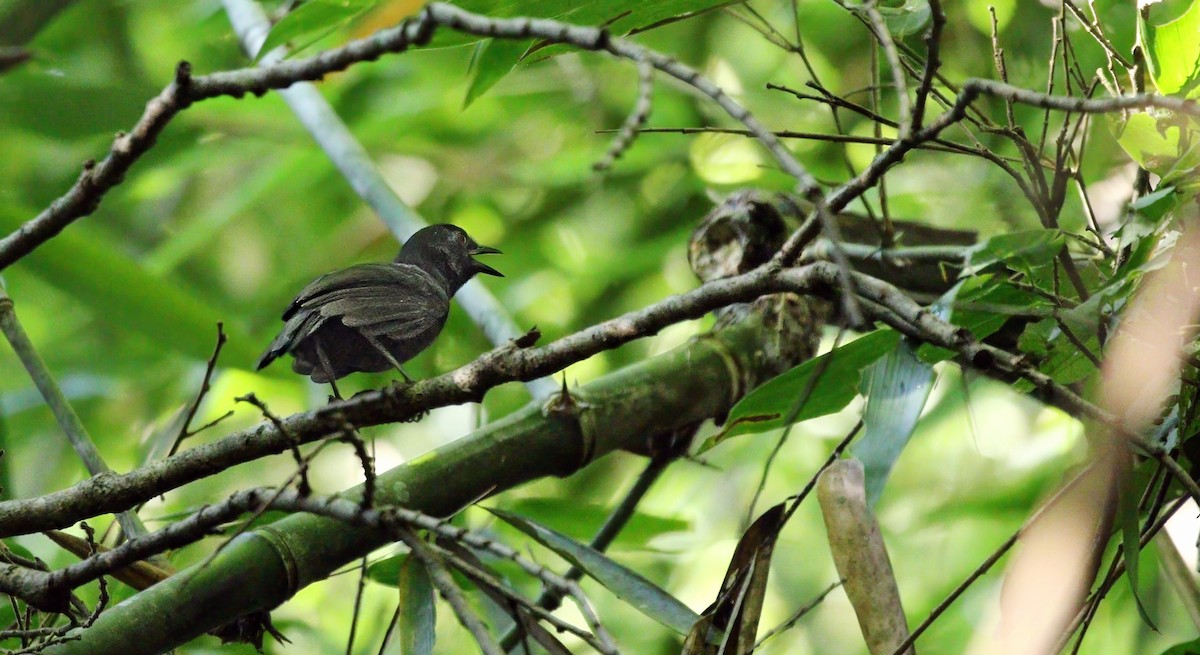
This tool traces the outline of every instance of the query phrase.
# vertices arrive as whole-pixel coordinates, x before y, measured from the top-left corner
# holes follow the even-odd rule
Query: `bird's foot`
[[[408,418],[402,420],[399,422],[406,423],[415,423],[419,422],[428,416],[430,412],[427,410],[422,410],[422,411]]]
[[[414,383],[410,380],[393,380],[387,385],[386,391],[390,393],[399,393]]]

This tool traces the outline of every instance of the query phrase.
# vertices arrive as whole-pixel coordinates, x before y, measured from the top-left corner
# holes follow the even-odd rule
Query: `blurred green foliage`
[[[280,415],[322,404],[328,392],[277,365],[258,375],[250,367],[295,291],[318,274],[359,262],[390,260],[398,246],[274,95],[202,102],[182,113],[97,211],[2,275],[20,318],[113,468],[135,468],[174,437],[177,413],[195,398],[219,320],[230,337],[196,424],[234,410],[233,417],[192,439],[207,440],[259,421],[258,412],[232,398],[253,391]],[[716,196],[744,185],[783,191],[791,184],[757,145],[736,134],[644,134],[605,177],[590,170],[635,102],[635,71],[627,62],[557,49],[520,58],[529,44],[485,44],[462,38],[350,68],[319,87],[374,158],[397,193],[431,221],[455,223],[506,254],[491,262],[507,276],[485,282],[523,327],[538,325],[547,341],[695,286],[684,254],[688,235]],[[149,2],[80,0],[27,41],[34,58],[0,77],[0,226],[7,234],[69,188],[85,159],[102,157],[115,132],[129,128],[183,59],[199,74],[248,66],[216,0]],[[1009,390],[944,368],[914,440],[897,464],[878,508],[910,619],[916,623],[1025,519],[1033,505],[1081,460],[1084,445],[1079,425]],[[810,65],[824,87],[866,105],[877,53],[863,24],[834,1],[802,0],[700,12],[633,37],[706,73],[772,129],[834,133],[828,108],[767,87],[767,82],[804,91]],[[672,468],[645,502],[639,537],[617,542],[616,558],[699,610],[712,601],[774,437],[733,438],[704,455],[707,467],[685,462]],[[978,252],[980,267],[1021,253],[1046,265],[1043,246],[1064,238],[1043,228],[1007,174],[979,159],[922,150],[887,176],[886,201],[894,216],[1003,236]],[[85,475],[13,354],[0,347],[0,421],[6,498],[32,496],[68,486]],[[613,505],[640,465],[635,457],[605,459],[568,480],[545,480],[488,502],[522,513],[558,516],[556,528],[586,540],[599,508]],[[1083,653],[1156,653],[1193,635],[1146,551],[1142,596],[1163,633],[1154,635],[1138,620],[1127,586],[1118,586],[1100,611]],[[781,621],[835,579],[814,503],[794,518],[778,546],[764,628]],[[514,383],[491,392],[481,408],[446,408],[420,423],[371,429],[380,468],[394,466],[527,402],[526,391]],[[295,645],[268,652],[341,653],[348,630],[354,575],[305,589],[274,616]],[[1044,90],[1055,10],[1040,2],[995,2],[1011,83]],[[844,413],[803,423],[781,453],[765,489],[765,507],[798,490],[856,419],[853,405]],[[949,80],[994,76],[989,17],[974,0],[949,1],[942,70]],[[324,18],[286,33],[308,54],[365,33],[413,3],[309,3],[302,10]],[[767,643],[760,653],[863,652],[852,612],[836,593],[793,630]],[[293,466],[283,457],[248,464],[170,494],[142,511],[149,522],[222,497],[235,488],[283,481]],[[1095,189],[1121,185],[1131,169],[1122,148],[1153,150],[1128,139],[1157,132],[1152,119],[1136,118],[1119,143],[1102,118],[1093,123],[1080,175]],[[962,653],[996,591],[995,574],[968,592],[918,643],[922,653]],[[677,653],[679,639],[591,585],[610,630],[630,653]],[[659,78],[649,127],[737,127],[704,98]],[[457,307],[437,345],[408,365],[409,374],[424,378],[467,362],[490,346]],[[875,155],[875,146],[789,139],[788,145],[821,181],[843,181]],[[587,380],[681,342],[707,327],[704,321],[679,327],[567,368],[566,383]],[[387,585],[369,585],[356,652],[376,652],[396,595]],[[348,450],[322,455],[311,473],[318,492],[332,492],[360,481],[359,465]],[[599,1],[573,13],[562,2],[483,3],[506,15],[538,14],[597,23],[613,18]],[[1090,2],[1118,52],[1129,53],[1137,38],[1130,2]],[[919,50],[922,3],[884,3],[898,40]],[[1057,356],[1074,381],[1095,370],[1048,341],[1057,328],[1051,319],[1037,324],[1024,338]],[[468,652],[470,642],[444,614],[437,630],[441,652]],[[1104,50],[1076,37],[1074,54],[1084,72],[1106,67]],[[715,2],[676,2],[620,26],[627,31],[687,8],[708,9]],[[1060,222],[1063,230],[1081,232],[1086,212],[1078,195],[1069,192]],[[802,33],[807,63],[774,43],[762,20],[790,41]],[[55,566],[68,560],[37,537],[18,540]],[[1183,87],[1190,77],[1156,50],[1157,72]],[[872,122],[842,111],[844,133],[872,137]],[[465,520],[514,540],[517,535],[473,508]],[[1016,119],[1032,131],[1042,124],[1043,110],[1017,106]],[[390,377],[359,375],[342,388],[352,392],[386,383]],[[1116,228],[1123,199],[1108,200],[1105,229]],[[192,547],[173,556],[177,566],[200,560],[205,549]],[[561,507],[537,498],[579,505],[575,530]],[[984,143],[1006,157],[1018,154],[994,134]],[[218,652],[214,642],[201,640],[179,652]],[[1007,301],[1035,306],[1039,299],[1010,290]],[[1108,299],[1118,303],[1128,292],[1131,274]],[[1003,104],[982,102],[1001,121]],[[333,4],[353,11],[319,14]],[[878,210],[880,190],[866,196]]]

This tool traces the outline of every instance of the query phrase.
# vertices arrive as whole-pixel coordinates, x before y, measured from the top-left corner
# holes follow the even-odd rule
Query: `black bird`
[[[450,298],[478,272],[503,277],[497,270],[473,259],[474,255],[500,253],[496,248],[480,246],[458,226],[442,224],[419,229],[403,246],[392,264],[364,264],[328,273],[308,284],[283,313],[284,327],[256,363],[259,371],[286,352],[294,355],[293,370],[321,383],[333,381],[353,372],[380,372],[395,368],[408,380],[412,381],[400,366],[430,346],[443,327],[448,315]]]

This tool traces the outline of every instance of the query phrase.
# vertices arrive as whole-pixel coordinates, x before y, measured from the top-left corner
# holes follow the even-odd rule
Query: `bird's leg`
[[[343,399],[337,387],[331,363],[319,339],[315,341],[316,352],[318,356],[319,362],[327,377],[333,391],[334,399],[339,400]]]
[[[398,370],[405,379],[406,383],[411,384],[413,381],[402,368],[400,364],[384,346],[372,335],[364,334],[363,336]],[[421,412],[402,422],[417,422],[428,415],[428,411],[421,411]]]
[[[381,353],[404,378],[406,382],[411,384],[413,380],[402,368],[400,364],[384,346],[379,342],[375,336],[364,334],[363,336]]]

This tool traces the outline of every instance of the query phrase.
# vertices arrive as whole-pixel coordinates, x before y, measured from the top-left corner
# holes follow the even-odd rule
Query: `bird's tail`
[[[256,365],[255,370],[261,370],[267,366],[286,351],[278,345],[279,338],[277,337],[258,359]]]
[[[271,362],[294,349],[304,337],[315,331],[324,321],[324,317],[315,312],[303,312],[292,316],[285,324],[281,331],[258,359],[255,370],[261,370],[270,364]]]

